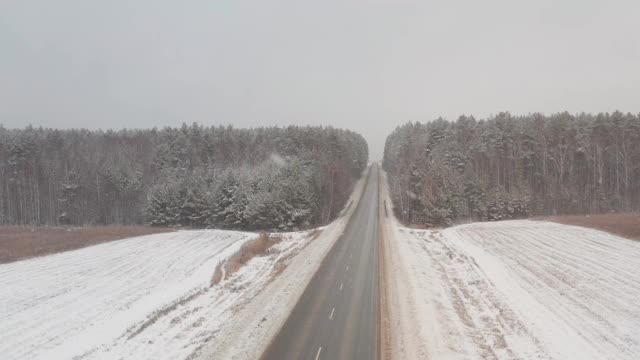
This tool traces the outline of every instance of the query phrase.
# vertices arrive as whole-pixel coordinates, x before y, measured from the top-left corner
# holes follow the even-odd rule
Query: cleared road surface
[[[261,359],[266,360],[308,359],[312,360],[327,359],[371,360],[378,358],[379,343],[378,338],[378,231],[379,173],[377,165],[371,167],[363,195],[343,235],[338,239],[300,299],[287,321]]]

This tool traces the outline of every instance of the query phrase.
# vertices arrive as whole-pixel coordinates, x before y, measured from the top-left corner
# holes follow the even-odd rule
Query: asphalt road
[[[370,170],[365,189],[358,205],[345,229],[343,235],[337,240],[308,286],[283,327],[263,356],[263,360],[307,359],[312,360],[328,359],[371,360],[378,359],[379,344],[378,337],[378,239],[379,171],[376,164]]]

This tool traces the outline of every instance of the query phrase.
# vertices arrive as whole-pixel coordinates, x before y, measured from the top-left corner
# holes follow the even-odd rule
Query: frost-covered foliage
[[[307,228],[322,221],[320,205],[321,189],[314,187],[314,174],[320,176],[310,164],[299,160],[293,160],[282,166],[268,160],[264,163],[254,167],[246,166],[228,168],[220,172],[214,171],[197,171],[186,177],[180,172],[171,171],[161,175],[148,192],[146,212],[151,225],[168,226],[182,225],[187,226],[255,230],[287,230]]]
[[[640,211],[640,116],[617,112],[596,115],[562,113],[549,116],[538,114],[517,117],[502,113],[488,119],[478,121],[472,117],[461,116],[455,123],[439,119],[425,124],[409,123],[397,128],[387,139],[385,146],[384,167],[388,173],[396,213],[406,223],[447,225],[464,218],[491,220],[520,218],[532,215],[583,213],[600,213],[612,211]]]
[[[147,223],[160,226],[220,227],[229,229],[280,230],[298,229],[324,223],[334,218],[346,201],[354,183],[369,162],[367,144],[360,135],[350,131],[325,127],[303,127],[240,129],[228,127],[205,127],[195,124],[176,128],[144,130],[102,131],[34,129],[8,130],[0,127],[0,224],[124,224]]]

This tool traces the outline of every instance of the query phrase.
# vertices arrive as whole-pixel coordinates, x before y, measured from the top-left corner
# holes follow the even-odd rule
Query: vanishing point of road
[[[262,360],[318,360],[322,359],[341,360],[378,360],[379,350],[378,236],[379,200],[379,171],[377,165],[373,165],[370,170],[363,194],[343,234],[336,242],[312,279],[283,327],[262,357]]]

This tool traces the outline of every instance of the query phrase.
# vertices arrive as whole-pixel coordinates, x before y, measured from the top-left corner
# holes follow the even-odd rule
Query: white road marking
[[[334,314],[335,308],[336,307],[332,308],[332,310],[330,314],[329,319],[332,320]]]
[[[322,347],[319,347],[317,354],[315,358],[315,360],[318,360],[322,349]]]
[[[352,253],[350,253],[349,258],[352,258]]]
[[[343,288],[343,283],[341,283],[340,288],[341,291]]]
[[[347,264],[346,269],[347,272],[349,270],[349,266]]]

